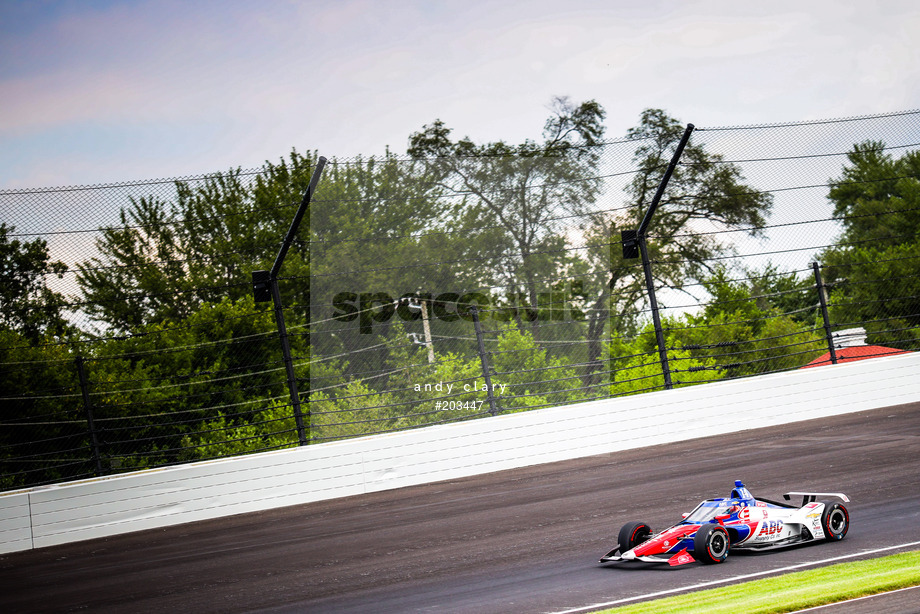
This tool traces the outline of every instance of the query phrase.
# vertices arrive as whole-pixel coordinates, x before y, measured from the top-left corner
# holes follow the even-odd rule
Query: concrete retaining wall
[[[920,357],[917,353],[598,401],[259,454],[0,493],[0,553],[17,551],[177,524],[431,482],[544,463],[901,404],[920,400]]]

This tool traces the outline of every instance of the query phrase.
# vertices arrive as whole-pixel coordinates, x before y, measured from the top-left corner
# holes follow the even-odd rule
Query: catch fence
[[[6,283],[0,355],[0,487],[6,489],[321,442],[787,370],[918,349],[920,325],[920,111],[854,118],[690,131],[663,114],[650,112],[628,138],[540,147],[535,144],[441,155],[386,156],[322,162],[316,153],[298,154],[261,168],[158,181],[0,192]],[[684,132],[690,137],[680,156],[674,155]],[[654,202],[671,161],[673,174]]]

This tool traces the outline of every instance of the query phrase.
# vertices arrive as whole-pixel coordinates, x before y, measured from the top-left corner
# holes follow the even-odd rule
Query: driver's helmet
[[[731,492],[730,498],[733,500],[732,503],[742,506],[754,505],[755,500],[753,496],[744,485],[742,481],[736,480],[733,486],[735,486]]]

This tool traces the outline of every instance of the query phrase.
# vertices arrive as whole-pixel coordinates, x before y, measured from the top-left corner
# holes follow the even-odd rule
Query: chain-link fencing
[[[448,155],[385,156],[321,162],[316,153],[298,154],[260,168],[158,181],[0,192],[4,284],[0,358],[0,486],[6,489],[353,437],[917,350],[920,326],[920,111],[864,117],[760,126],[694,129],[662,193],[657,193],[685,127],[659,112],[649,112],[627,138],[593,142],[559,139],[486,149],[457,141]],[[633,239],[648,214],[641,251]]]

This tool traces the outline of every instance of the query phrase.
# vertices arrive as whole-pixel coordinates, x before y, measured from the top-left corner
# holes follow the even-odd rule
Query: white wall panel
[[[0,554],[4,553],[30,549],[33,547],[28,493],[23,491],[12,492],[0,494]]]
[[[35,548],[120,533],[273,508],[364,492],[361,450],[350,442],[335,445],[313,446],[217,461],[211,461],[73,483],[35,490],[31,493],[33,530]]]

